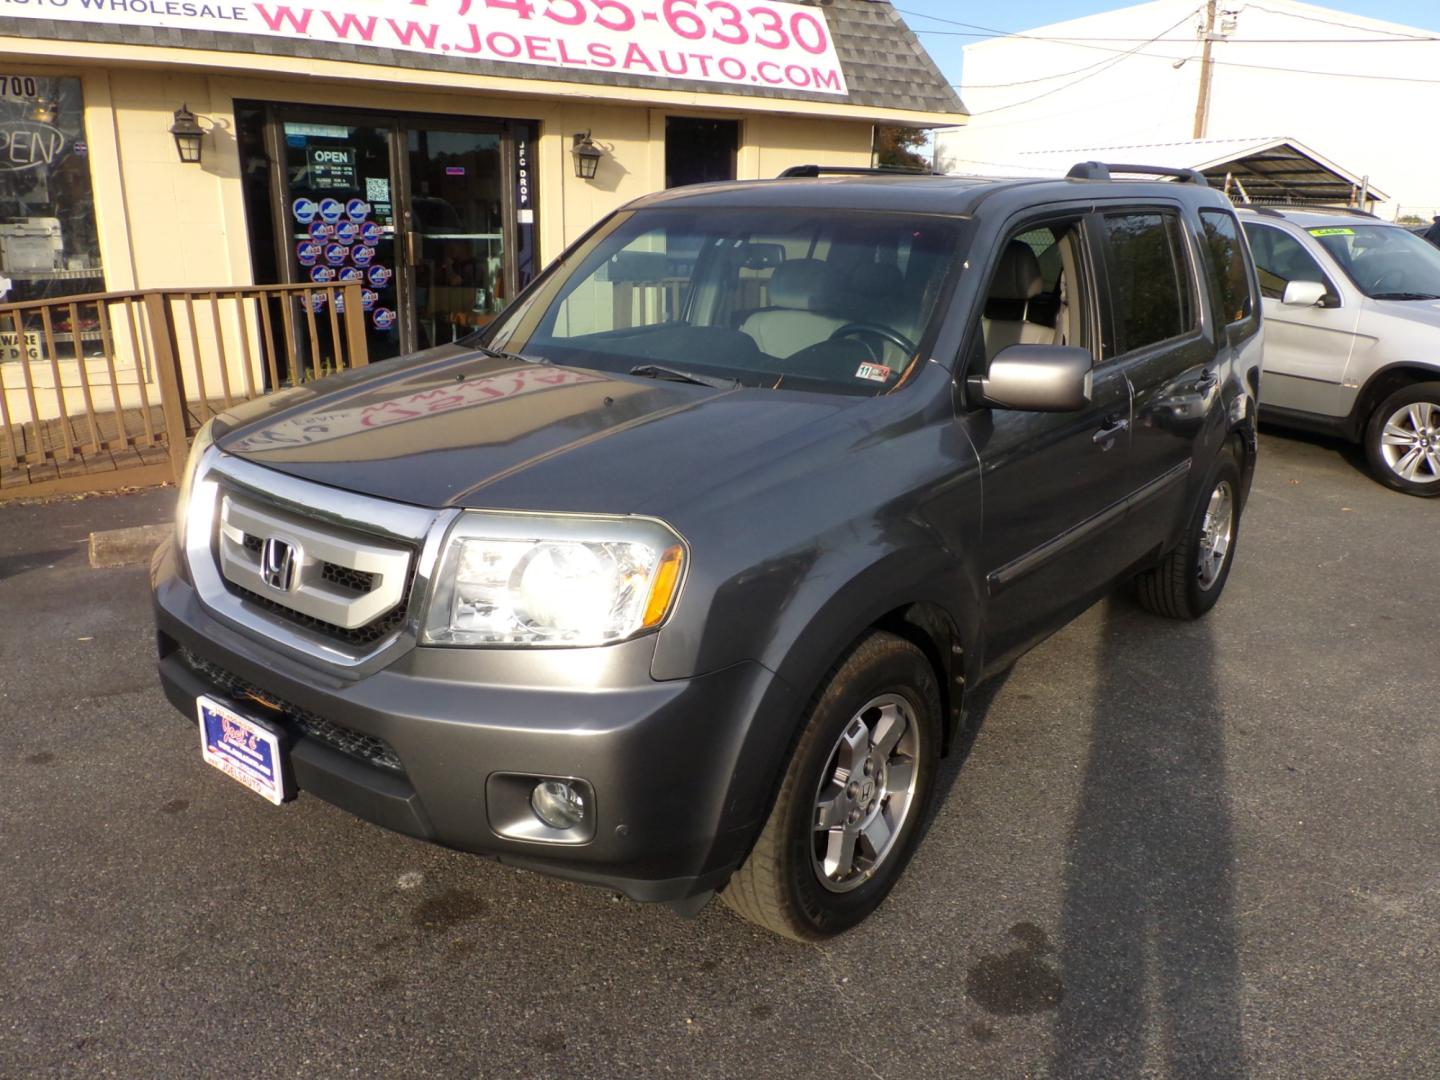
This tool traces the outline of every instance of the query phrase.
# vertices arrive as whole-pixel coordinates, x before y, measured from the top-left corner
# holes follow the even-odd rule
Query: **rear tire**
[[[802,942],[823,939],[855,926],[879,905],[896,882],[916,843],[932,791],[940,741],[940,696],[933,669],[920,649],[894,634],[876,631],[861,641],[833,670],[814,704],[786,772],[776,803],[751,853],[721,894],[723,902],[742,917],[779,935]]]
[[[1408,385],[1387,397],[1373,412],[1366,427],[1364,442],[1366,455],[1374,475],[1382,483],[1396,490],[1423,497],[1440,496],[1440,380]]]
[[[1239,530],[1242,484],[1239,466],[1231,453],[1225,452],[1212,472],[1178,546],[1165,557],[1160,564],[1137,577],[1137,594],[1140,604],[1152,613],[1173,619],[1194,620],[1208,612],[1216,603],[1228,579]]]

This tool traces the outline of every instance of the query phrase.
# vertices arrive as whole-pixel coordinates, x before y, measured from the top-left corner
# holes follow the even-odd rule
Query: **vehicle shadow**
[[[1305,443],[1336,454],[1355,470],[1367,477],[1371,477],[1371,471],[1363,445],[1335,436],[1283,427],[1262,420],[1258,431],[1263,435]]]
[[[1246,1075],[1239,994],[1233,867],[1220,684],[1210,619],[1182,625],[1150,617],[1126,594],[1106,600],[1100,630],[1099,671],[1089,752],[1070,835],[1058,950],[1062,996],[1057,1011],[1052,1073],[1064,1077],[1184,1076],[1237,1077]]]
[[[76,555],[81,549],[73,547],[71,548],[36,551],[7,556],[0,556],[0,581],[26,572],[51,566],[58,562]]]

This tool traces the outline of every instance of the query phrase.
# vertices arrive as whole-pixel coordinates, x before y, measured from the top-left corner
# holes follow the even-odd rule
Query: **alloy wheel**
[[[847,892],[870,880],[894,851],[911,813],[918,774],[920,729],[910,702],[896,694],[884,694],[871,699],[853,716],[832,749],[816,793],[813,816],[812,866],[821,885],[832,892]]]
[[[1385,422],[1380,439],[1380,451],[1387,465],[1396,476],[1413,483],[1426,484],[1440,482],[1440,406],[1430,401],[1419,401],[1401,407]]]
[[[1201,590],[1207,590],[1213,587],[1221,574],[1231,547],[1234,531],[1234,495],[1229,480],[1222,480],[1213,490],[1206,508],[1199,545],[1197,573]]]

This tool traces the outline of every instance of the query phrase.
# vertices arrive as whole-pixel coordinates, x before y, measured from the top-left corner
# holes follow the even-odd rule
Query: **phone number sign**
[[[817,8],[776,0],[298,0],[126,0],[124,4],[95,0],[0,0],[0,15],[62,21],[278,37],[564,69],[620,73],[659,81],[690,80],[844,96],[848,92],[825,15]]]

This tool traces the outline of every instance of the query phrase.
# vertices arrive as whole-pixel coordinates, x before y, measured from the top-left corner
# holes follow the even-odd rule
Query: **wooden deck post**
[[[144,294],[144,306],[149,327],[161,407],[165,426],[170,464],[177,482],[183,474],[188,454],[189,443],[186,419],[186,400],[179,360],[179,349],[174,322],[166,296],[159,291]]]
[[[360,284],[350,283],[341,287],[344,298],[344,314],[346,341],[346,358],[349,369],[368,365],[368,346],[365,333],[365,318],[360,299],[362,290]]]

